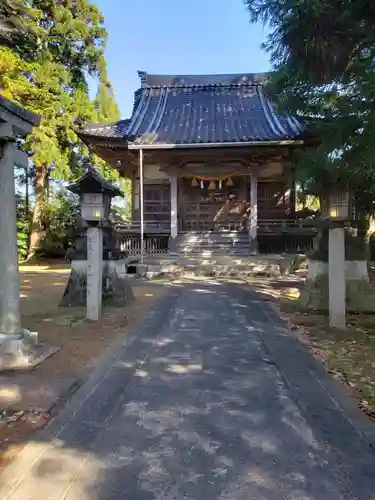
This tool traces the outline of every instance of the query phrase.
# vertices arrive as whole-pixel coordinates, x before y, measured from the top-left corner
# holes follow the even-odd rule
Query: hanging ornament
[[[203,191],[204,188],[204,183],[202,179],[200,182],[200,186]]]
[[[233,182],[231,178],[228,178],[228,179],[226,183],[227,188],[228,187],[232,187],[233,186]]]
[[[208,187],[209,190],[216,190],[216,185],[214,181],[212,180],[211,180]]]
[[[198,183],[196,178],[194,177],[192,180],[191,187],[198,187]]]
[[[222,188],[222,181],[220,178],[219,183],[219,190],[223,189]]]

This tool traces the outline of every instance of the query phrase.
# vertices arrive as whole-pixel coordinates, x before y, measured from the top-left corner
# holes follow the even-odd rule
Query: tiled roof
[[[304,135],[304,127],[296,118],[276,115],[275,108],[266,96],[263,85],[267,75],[250,74],[242,75],[214,75],[166,76],[152,75],[142,72],[140,75],[142,87],[136,94],[136,101],[131,119],[112,124],[92,124],[82,132],[86,135],[94,135],[103,137],[124,138],[130,144],[141,146],[157,147],[178,145],[242,143],[299,139]]]
[[[127,129],[130,122],[129,118],[119,121],[115,123],[97,123],[85,124],[83,128],[80,131],[80,135],[94,136],[106,138],[122,138],[126,137],[127,133]]]
[[[255,73],[249,74],[223,74],[201,75],[151,75],[143,71],[138,72],[141,81],[142,87],[179,86],[197,86],[216,85],[248,85],[264,83],[268,76],[268,74],[259,74]]]

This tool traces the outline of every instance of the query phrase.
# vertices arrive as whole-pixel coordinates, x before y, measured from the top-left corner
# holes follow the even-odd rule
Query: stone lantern
[[[350,224],[352,219],[350,190],[342,189],[336,189],[330,194],[328,215],[324,219],[322,226],[322,233],[316,249],[308,257],[308,272],[305,284],[301,291],[299,299],[299,305],[303,310],[322,311],[329,311],[330,325],[339,328],[345,328],[345,313],[373,313],[375,309],[375,295],[369,281],[365,251],[361,242],[350,232]]]
[[[350,200],[349,193],[346,189],[341,191],[336,191],[331,194],[330,199],[329,214],[329,218],[333,221],[340,221],[344,222],[349,220],[349,201]]]
[[[68,187],[69,191],[80,196],[81,214],[81,221],[74,250],[71,257],[72,262],[71,275],[60,305],[65,306],[78,306],[87,305],[87,315],[89,319],[98,319],[100,315],[101,303],[110,301],[123,306],[133,295],[129,284],[126,278],[127,253],[120,250],[116,233],[110,221],[110,214],[111,202],[114,197],[123,195],[119,189],[99,175],[99,174],[90,164],[83,176]],[[90,311],[93,307],[97,310],[92,315]]]
[[[112,198],[118,196],[123,196],[123,193],[117,188],[100,176],[96,170],[89,165],[84,175],[77,181],[69,186],[68,190],[80,196],[81,208],[81,216],[84,222],[91,226],[97,225],[106,227],[109,223],[110,210]]]

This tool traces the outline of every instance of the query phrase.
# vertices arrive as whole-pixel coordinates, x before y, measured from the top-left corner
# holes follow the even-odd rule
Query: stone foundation
[[[353,313],[368,312],[375,312],[375,294],[373,289],[369,282],[367,266],[367,261],[345,261],[346,291],[346,310]],[[305,310],[324,311],[328,311],[329,296],[328,281],[328,263],[314,260],[308,260],[308,274],[305,283],[298,300],[298,305]]]
[[[103,305],[110,304],[108,305],[123,306],[135,297],[131,286],[126,274],[126,261],[123,259],[103,261],[103,265],[102,269],[103,275],[103,281],[102,295]],[[86,305],[87,273],[87,260],[73,260],[71,264],[71,272],[68,283],[59,306],[66,306],[77,307]]]
[[[22,329],[20,333],[6,334],[0,334],[0,371],[7,370],[27,370],[35,367],[47,358],[59,350],[59,348],[38,343],[38,334],[25,329]]]

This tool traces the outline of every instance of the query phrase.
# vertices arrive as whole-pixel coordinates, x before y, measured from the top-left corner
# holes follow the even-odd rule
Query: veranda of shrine
[[[79,130],[79,135],[89,148],[118,170],[120,175],[132,181],[131,222],[118,227],[122,237],[136,247],[144,240],[152,239],[154,249],[161,252],[166,251],[171,240],[186,232],[233,231],[247,232],[249,236],[249,249],[251,253],[302,252],[311,247],[316,230],[316,222],[301,218],[296,210],[295,166],[297,154],[302,148],[313,147],[315,141],[296,118],[278,115],[263,86],[268,75],[249,74],[243,75],[202,75],[179,76],[151,75],[140,71],[140,87],[135,93],[132,117],[114,123],[87,124]]]

